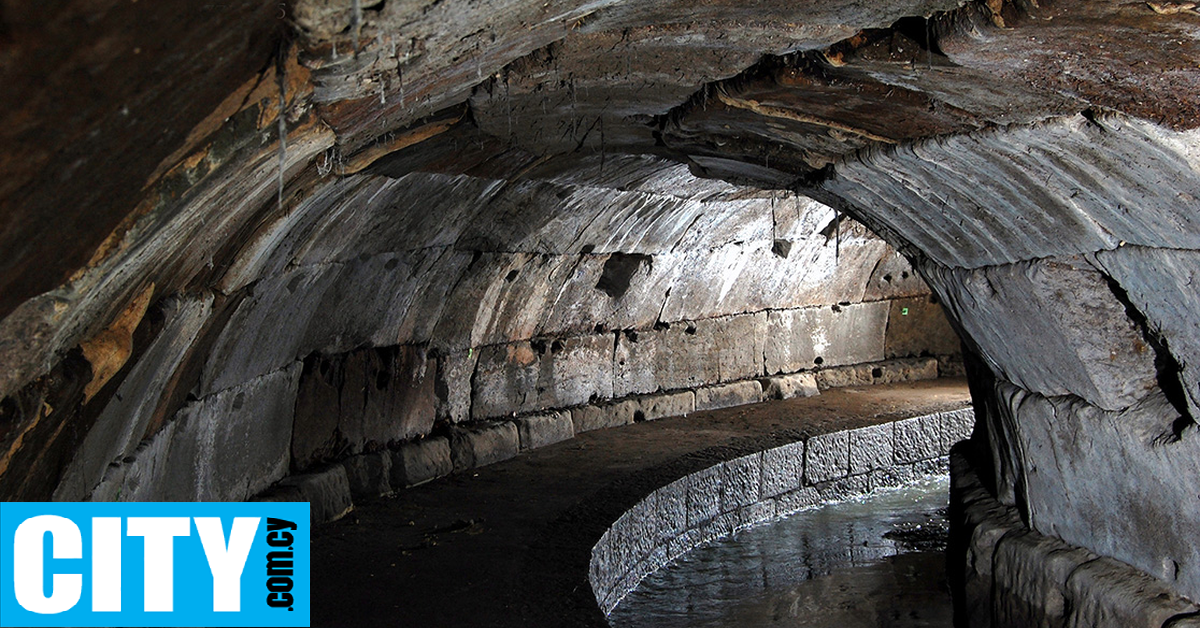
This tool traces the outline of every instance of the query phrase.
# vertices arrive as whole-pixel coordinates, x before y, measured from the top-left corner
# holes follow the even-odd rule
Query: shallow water
[[[794,627],[829,626],[847,628],[884,626],[898,628],[952,626],[952,609],[945,576],[945,511],[948,501],[948,478],[940,475],[918,483],[812,509],[699,547],[645,579],[611,614],[608,621],[616,628]]]

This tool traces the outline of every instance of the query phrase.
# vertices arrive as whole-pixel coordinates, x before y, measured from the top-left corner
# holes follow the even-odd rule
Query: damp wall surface
[[[455,442],[515,419],[532,447],[581,431],[706,409],[814,393],[821,387],[926,378],[961,373],[958,340],[932,295],[902,257],[860,225],[815,202],[792,195],[749,191],[714,182],[700,184],[682,167],[663,164],[648,178],[634,159],[621,188],[534,181],[513,185],[461,175],[353,176],[263,228],[220,278],[223,294],[176,295],[134,308],[111,335],[128,334],[125,362],[73,427],[74,438],[52,440],[39,460],[34,439],[18,451],[46,467],[36,486],[26,477],[9,476],[11,495],[50,495],[58,499],[247,499],[281,479],[364,454],[396,450],[407,443],[438,437]],[[37,385],[23,391],[31,405],[15,412],[36,412]],[[461,456],[454,468],[471,468],[489,457]],[[610,163],[607,177],[622,178]]]

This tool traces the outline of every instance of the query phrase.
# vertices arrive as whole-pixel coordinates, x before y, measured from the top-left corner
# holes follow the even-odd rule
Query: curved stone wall
[[[951,489],[952,559],[959,567],[961,577],[952,580],[956,595],[956,617],[966,625],[999,628],[1021,628],[1029,626],[1059,626],[1105,628],[1130,627],[1175,628],[1200,625],[1200,607],[1181,596],[1157,579],[1127,564],[1033,531],[1023,523],[1017,510],[999,503],[983,484],[971,462],[974,453],[965,442],[950,453]]]
[[[469,443],[484,426],[517,418],[530,447],[586,430],[763,399],[801,394],[821,386],[930,377],[957,367],[958,339],[904,259],[856,223],[806,199],[712,183],[702,185],[682,167],[658,163],[656,175],[623,182],[622,188],[533,181],[518,185],[463,176],[349,177],[262,227],[220,275],[215,294],[175,296],[135,310],[121,332],[136,338],[108,380],[93,380],[82,394],[97,416],[84,415],[74,429],[78,442],[28,443],[16,454],[36,458],[36,447],[54,448],[57,466],[46,466],[55,499],[246,499],[285,476],[437,435]],[[460,455],[456,470],[516,455],[517,445],[507,440],[489,455]],[[32,414],[18,406],[13,421],[32,421]],[[10,488],[12,496],[38,494],[28,486]],[[411,211],[425,199],[437,199],[427,211]],[[85,346],[84,357],[112,354]],[[20,393],[36,398],[37,384]],[[684,197],[661,189],[691,190]],[[778,377],[804,371],[800,380]]]
[[[697,546],[740,530],[826,502],[840,500],[881,488],[907,483],[922,475],[946,472],[950,446],[970,436],[975,420],[973,410],[969,408],[915,417],[861,428],[820,435],[722,463],[684,477],[652,492],[617,519],[592,548],[589,577],[597,602],[606,615],[647,576]]]

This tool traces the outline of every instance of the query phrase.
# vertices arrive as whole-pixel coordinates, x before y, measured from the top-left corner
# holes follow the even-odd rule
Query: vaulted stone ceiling
[[[115,387],[164,325],[180,340],[152,360],[168,366],[125,442],[152,435],[179,409],[254,381],[296,395],[289,363],[310,353],[437,340],[422,305],[378,328],[363,322],[372,291],[435,296],[481,274],[471,253],[454,263],[421,258],[438,247],[510,255],[673,254],[694,219],[713,240],[679,249],[699,285],[726,272],[705,250],[751,240],[740,235],[779,200],[813,197],[842,214],[852,216],[906,255],[938,294],[980,365],[971,378],[993,451],[996,491],[1038,530],[1127,562],[1200,598],[1200,547],[1179,523],[1199,520],[1200,297],[1193,284],[1200,260],[1200,16],[1192,2],[1055,1],[594,2],[297,0],[288,3],[102,0],[0,4],[0,170],[0,397],[0,481],[8,497],[52,492]],[[585,318],[604,325],[653,324],[670,300],[648,293],[636,316],[596,304],[568,316],[549,303],[526,322],[515,305],[488,327],[477,316],[452,349],[570,330]],[[331,275],[295,273],[310,267],[359,264],[353,281],[307,299],[284,299]],[[285,348],[268,367],[225,370],[242,343]],[[741,313],[772,304],[732,303],[755,295],[696,287],[695,299]],[[426,263],[420,285],[387,283],[385,271]],[[250,307],[276,298],[288,308],[248,324]],[[648,237],[614,236],[627,217],[641,215]],[[606,262],[593,260],[592,285]]]

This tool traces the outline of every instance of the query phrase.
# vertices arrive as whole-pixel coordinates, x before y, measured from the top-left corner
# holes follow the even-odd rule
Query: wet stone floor
[[[806,627],[951,627],[952,609],[946,578],[944,553],[947,534],[948,477],[938,475],[904,487],[883,490],[844,502],[823,505],[697,548],[644,580],[608,617],[613,628]]]

